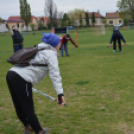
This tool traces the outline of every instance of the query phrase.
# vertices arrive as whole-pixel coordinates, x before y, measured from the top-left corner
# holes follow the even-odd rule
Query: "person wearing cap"
[[[78,47],[70,36],[71,35],[67,34],[63,36],[61,40],[61,49],[60,47],[62,58],[64,56],[63,51],[63,46],[66,54],[66,56],[69,56],[68,51],[68,41],[70,40],[73,45],[77,48]]]
[[[121,46],[121,41],[122,39],[125,44],[126,45],[127,45],[125,40],[123,36],[119,30],[118,28],[114,28],[113,30],[113,34],[112,34],[109,46],[110,47],[113,41],[113,51],[115,54],[116,50],[116,41],[118,41],[118,44],[120,52],[123,52]]]
[[[13,43],[13,48],[14,52],[15,52],[23,48],[23,40],[24,40],[21,34],[22,30],[24,26],[24,25],[23,23],[19,29],[17,25],[12,26],[12,30],[8,25],[6,21],[6,26],[10,33],[12,37]]]
[[[24,134],[29,134],[33,131],[37,134],[47,134],[47,130],[42,128],[34,111],[33,101],[32,92],[32,87],[34,86],[47,76],[48,73],[55,89],[57,93],[57,103],[62,107],[65,103],[62,84],[62,79],[60,75],[60,71],[58,65],[58,61],[57,57],[58,51],[60,47],[60,40],[58,36],[52,33],[45,33],[42,38],[42,43],[38,43],[38,50],[42,49],[46,49],[44,50],[38,51],[34,59],[31,60],[30,63],[47,64],[47,66],[34,66],[30,65],[25,67],[17,66],[12,67],[8,72],[6,76],[7,84],[9,88],[16,111],[17,114],[19,119],[23,124],[25,129]]]

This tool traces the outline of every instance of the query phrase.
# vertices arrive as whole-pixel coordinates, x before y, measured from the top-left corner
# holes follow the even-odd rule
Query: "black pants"
[[[37,117],[34,112],[33,100],[32,93],[32,84],[28,82],[27,82],[19,76],[19,75],[12,71],[9,71],[7,74],[6,78],[8,86],[10,91],[14,106],[16,110],[17,115],[20,120],[24,125],[25,126],[30,125],[37,134],[40,130],[42,130],[42,129],[37,118]]]
[[[119,38],[116,39],[116,37],[113,42],[113,50],[117,51],[116,50],[116,41],[118,41],[119,50],[121,51],[121,39]]]

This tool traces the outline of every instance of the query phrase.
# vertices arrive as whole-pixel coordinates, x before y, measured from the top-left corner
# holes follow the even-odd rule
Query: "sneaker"
[[[67,55],[65,56],[69,57],[71,56]]]
[[[114,53],[117,51],[113,50],[113,54]]]
[[[47,128],[45,128],[38,133],[39,134],[50,134],[48,133],[47,132]]]
[[[124,51],[119,51],[122,52]]]
[[[26,126],[28,127],[25,127],[24,134],[30,134],[34,131],[33,130],[30,126]]]

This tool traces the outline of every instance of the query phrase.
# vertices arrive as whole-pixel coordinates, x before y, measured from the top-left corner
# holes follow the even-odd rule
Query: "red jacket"
[[[65,44],[70,40],[72,44],[76,46],[75,42],[73,41],[71,37],[69,38],[71,39],[66,39],[65,36],[67,35],[64,35],[60,41],[61,41],[61,47],[64,43]]]

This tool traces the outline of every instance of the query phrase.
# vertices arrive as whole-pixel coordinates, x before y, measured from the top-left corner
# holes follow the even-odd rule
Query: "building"
[[[96,12],[94,12],[95,20],[95,25],[102,25],[102,20],[106,18],[105,17],[101,15],[99,10]],[[88,14],[89,18],[89,25],[92,25],[92,16],[93,12],[89,12]]]
[[[119,16],[119,12],[113,12],[111,13],[106,13],[106,15],[107,23],[105,24],[110,25],[114,25],[119,24],[119,23],[123,25],[123,21]]]
[[[0,19],[0,32],[7,32],[9,30],[6,28],[5,21],[7,20]]]
[[[11,27],[14,25],[18,25],[18,23],[20,27],[24,22],[25,21],[20,19],[22,18],[19,16],[10,16],[7,21],[7,22],[10,28]],[[33,25],[33,30],[38,30],[38,20],[37,22],[38,19],[34,16],[32,14],[31,19],[31,21],[29,25],[28,26],[28,31],[31,31],[32,30],[31,26]],[[26,31],[26,25],[23,30],[24,31]]]

